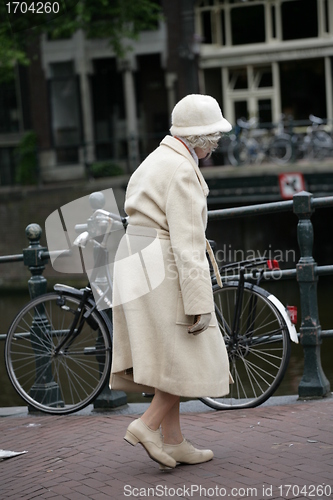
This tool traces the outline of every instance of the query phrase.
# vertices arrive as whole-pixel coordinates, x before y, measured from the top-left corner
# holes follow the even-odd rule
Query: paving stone
[[[196,412],[182,412],[181,418],[183,433],[195,446],[213,449],[215,456],[211,462],[199,465],[180,465],[167,474],[160,471],[157,464],[150,460],[142,446],[131,447],[122,439],[127,427],[137,415],[120,413],[92,413],[65,416],[48,416],[16,415],[0,418],[1,448],[18,451],[28,450],[27,454],[3,461],[0,465],[0,500],[34,499],[99,500],[148,497],[148,492],[157,494],[163,488],[175,498],[213,498],[208,492],[225,489],[226,495],[236,499],[247,498],[282,500],[296,498],[279,488],[284,485],[310,486],[329,485],[331,496],[321,496],[323,500],[333,497],[333,398],[323,400],[277,406],[264,406],[252,409],[223,412],[208,411]],[[201,497],[196,488],[201,488],[201,493]],[[297,499],[306,498],[300,494]]]

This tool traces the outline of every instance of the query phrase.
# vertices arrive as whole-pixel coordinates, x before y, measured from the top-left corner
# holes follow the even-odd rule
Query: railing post
[[[62,398],[59,386],[54,380],[50,364],[48,362],[50,354],[48,350],[43,348],[47,345],[48,337],[44,333],[49,331],[50,327],[43,304],[40,304],[36,310],[30,329],[30,334],[31,344],[35,352],[35,361],[36,367],[35,382],[30,391],[31,397],[37,401],[42,401],[55,406],[63,406]],[[41,255],[47,248],[40,246],[40,239],[43,229],[37,224],[33,223],[27,226],[26,233],[30,243],[29,247],[23,250],[23,262],[29,269],[32,275],[28,282],[29,292],[32,299],[47,292],[47,280],[42,274],[45,268],[45,262]],[[29,405],[29,412],[37,411]]]
[[[29,269],[32,275],[28,282],[30,297],[34,298],[47,292],[47,280],[42,274],[45,268],[44,260],[41,257],[41,252],[46,251],[48,248],[40,246],[40,239],[42,232],[41,228],[36,222],[28,225],[25,231],[30,244],[28,248],[23,249],[23,262]]]
[[[317,284],[316,263],[312,255],[313,241],[313,227],[310,219],[313,212],[312,203],[312,194],[304,191],[293,196],[294,212],[298,217],[297,237],[300,250],[300,258],[296,267],[297,279],[300,291],[301,313],[301,319],[300,336],[304,351],[304,367],[303,376],[299,385],[298,392],[300,398],[317,398],[326,396],[330,391],[330,385],[323,371],[321,364],[320,350],[321,340],[321,327],[319,322],[317,296]]]

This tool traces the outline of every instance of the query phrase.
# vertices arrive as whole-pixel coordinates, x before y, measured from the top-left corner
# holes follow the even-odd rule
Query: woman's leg
[[[179,463],[194,464],[202,463],[211,460],[213,457],[213,452],[210,450],[201,450],[196,448],[188,441],[183,436],[180,427],[179,400],[170,410],[166,415],[161,423],[163,439],[163,450]],[[164,465],[160,465],[160,469],[165,469]]]
[[[152,410],[150,406],[147,411],[143,416],[145,424],[149,426],[148,422],[154,426],[154,430],[158,429],[159,421],[162,429],[163,443],[163,450],[178,463],[196,464],[208,461],[213,458],[213,452],[208,449],[202,450],[195,447],[183,437],[180,426],[180,404],[179,397],[175,397],[171,395],[157,391],[155,403]],[[161,470],[166,466],[160,465]],[[166,408],[170,409],[165,413]],[[163,413],[164,417],[160,420]],[[170,406],[172,401],[175,402]],[[153,398],[152,405],[155,398]]]
[[[175,430],[171,432],[172,436],[177,435],[177,428],[179,428],[179,409],[177,413],[177,407],[179,407],[179,397],[157,390],[156,389],[154,397],[149,407],[141,418],[134,420],[128,427],[124,439],[131,444],[135,445],[140,442],[151,458],[159,463],[162,468],[174,468],[177,461],[163,450],[163,443],[159,428],[169,411],[171,415],[166,420],[167,426],[175,426]]]
[[[178,400],[165,416],[161,424],[163,439],[164,444],[174,444],[172,445],[180,444],[184,439],[181,431],[180,424],[180,404]]]
[[[179,409],[179,397],[156,389],[154,397],[149,407],[140,419],[151,429],[156,431],[162,424],[162,432],[164,437],[164,441],[168,443],[176,444],[180,443],[183,439],[180,428]]]
[[[138,419],[130,424],[124,439],[134,445],[139,442],[143,445],[151,458],[160,463],[160,468],[162,469],[175,467],[176,462],[193,464],[205,462],[213,458],[213,452],[210,450],[198,450],[183,438],[180,426],[180,418],[179,409],[180,397],[156,389],[154,397],[149,407],[139,420]],[[160,425],[162,428],[163,442],[160,435],[159,430]]]

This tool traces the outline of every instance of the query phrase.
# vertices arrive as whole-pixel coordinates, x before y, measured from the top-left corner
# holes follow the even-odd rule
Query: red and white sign
[[[280,191],[282,198],[286,200],[292,198],[295,194],[305,190],[305,186],[304,177],[302,173],[284,173],[279,175],[279,181]]]

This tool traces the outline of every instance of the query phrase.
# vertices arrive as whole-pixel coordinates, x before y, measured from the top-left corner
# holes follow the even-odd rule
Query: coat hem
[[[170,390],[170,386],[177,386],[177,384],[170,384],[169,380],[167,384],[154,383],[153,385],[143,381],[140,382],[135,380],[127,375],[122,375],[119,373],[112,373],[109,386],[111,390],[122,390],[126,392],[139,392],[154,393],[155,389],[180,397],[190,398],[217,397],[215,398],[223,397],[229,394],[230,390],[229,385],[224,382],[219,385],[219,390],[212,390],[211,386],[206,390],[195,391],[189,390]]]

